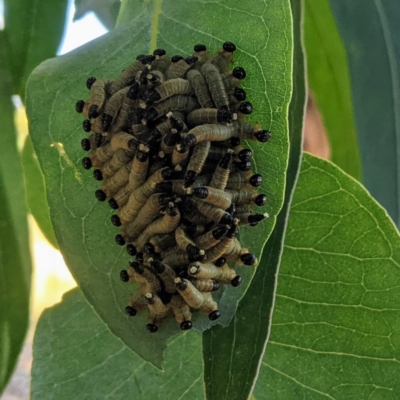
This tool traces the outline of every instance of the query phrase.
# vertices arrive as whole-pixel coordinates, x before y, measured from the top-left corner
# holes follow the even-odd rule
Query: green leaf
[[[109,30],[113,29],[116,23],[121,4],[121,0],[75,0],[75,8],[74,21],[79,19],[83,17],[89,12],[93,12],[105,27]]]
[[[278,216],[274,230],[264,249],[261,260],[251,284],[244,297],[239,303],[236,314],[227,328],[215,327],[203,334],[203,345],[204,369],[207,399],[247,399],[254,387],[269,335],[279,267],[283,250],[283,246],[290,205],[301,163],[303,119],[305,109],[306,95],[304,61],[301,40],[301,11],[302,3],[297,0],[292,0],[294,53],[293,58],[293,93],[289,109],[290,155],[286,182],[285,203]]]
[[[399,228],[400,226],[400,93],[399,89],[400,37],[400,27],[398,23],[400,16],[400,3],[395,1],[385,1],[379,0],[369,1],[355,0],[353,1],[331,1],[331,6],[343,41],[346,49],[349,65],[357,131],[361,154],[363,170],[363,183],[372,194],[388,212]]]
[[[319,109],[322,114],[331,147],[332,161],[346,172],[358,180],[361,180],[361,164],[354,121],[349,74],[345,50],[337,29],[330,7],[329,0],[313,0],[305,2],[305,13],[304,26],[309,85]]]
[[[370,197],[364,188],[332,164],[306,154],[292,206],[285,250],[282,262],[271,338],[255,390],[255,399],[337,398],[376,398],[395,399],[399,397],[398,374],[399,320],[399,271],[400,243],[399,236],[385,212]],[[105,397],[111,399],[132,397],[136,399],[165,398],[203,400],[204,394],[202,379],[201,344],[199,335],[190,331],[170,340],[165,359],[163,373],[143,361],[120,342],[106,327],[77,289],[65,295],[62,303],[45,312],[40,319],[34,341],[34,359],[32,377],[32,400],[52,398],[60,399]],[[219,381],[220,386],[225,387],[225,381]],[[235,350],[240,352],[240,348],[236,343]]]
[[[165,355],[164,372],[145,362],[112,334],[86,301],[79,289],[75,289],[65,295],[61,303],[43,313],[38,323],[33,346],[34,361],[32,371],[32,400],[45,400],[51,398],[59,400],[82,399],[122,399],[131,398],[136,400],[161,399],[173,399],[200,400],[204,398],[202,379],[201,338],[199,334],[193,331],[188,331],[171,340]]]
[[[400,291],[400,236],[385,210],[381,208],[362,186],[333,164],[305,154],[302,169],[293,201],[281,267],[271,336],[261,370],[255,394],[256,399],[348,399],[352,398],[395,399],[400,398],[400,386],[398,378],[400,371]]]
[[[95,201],[94,192],[98,185],[81,166],[82,150],[80,146],[82,118],[73,111],[76,100],[88,97],[84,82],[88,76],[114,77],[132,60],[133,55],[147,52],[151,43],[167,49],[171,55],[182,49],[190,51],[195,43],[204,43],[213,51],[218,49],[226,39],[237,43],[236,65],[245,65],[248,75],[245,88],[255,107],[253,122],[258,122],[273,132],[273,138],[263,151],[259,145],[252,145],[258,172],[268,176],[261,190],[269,196],[269,203],[265,209],[271,216],[270,220],[256,228],[241,230],[241,240],[244,246],[250,246],[254,253],[259,254],[275,223],[276,216],[282,206],[284,193],[284,180],[288,156],[287,111],[291,93],[291,69],[290,16],[276,20],[276,11],[288,9],[288,3],[277,0],[253,2],[251,15],[241,12],[247,8],[237,0],[226,1],[223,5],[207,5],[196,2],[187,3],[182,0],[167,4],[143,2],[136,3],[134,19],[121,25],[110,33],[64,56],[43,63],[34,71],[28,84],[27,109],[32,140],[44,174],[51,216],[59,246],[72,273],[87,299],[113,332],[144,359],[160,366],[167,338],[179,331],[178,325],[173,321],[166,323],[158,334],[148,336],[145,330],[145,314],[130,320],[123,311],[131,291],[130,285],[123,285],[119,279],[119,272],[129,260],[125,252],[115,245],[113,238],[118,231],[108,222],[112,212],[107,205]],[[246,282],[237,289],[228,288],[220,293],[221,324],[228,324],[235,311],[237,300],[242,296],[254,272],[254,268],[248,268],[241,274]],[[197,330],[209,329],[211,323],[207,318],[196,314],[194,321]],[[229,26],[239,26],[244,30],[230,30]],[[120,12],[128,15],[126,4]],[[255,19],[255,14],[263,16]],[[215,18],[208,17],[215,13]]]
[[[10,43],[10,56],[14,85],[13,92],[21,95],[24,100],[25,85],[28,78],[33,69],[44,60],[55,56],[64,31],[64,23],[65,23],[68,0],[4,0],[5,27],[5,31]]]
[[[58,247],[50,217],[49,207],[47,202],[44,181],[37,157],[34,150],[30,136],[27,136],[22,153],[22,160],[27,204],[30,212],[34,217],[38,225],[48,241],[56,248]]]
[[[0,202],[1,206],[0,239],[0,394],[10,377],[15,365],[24,340],[29,320],[29,305],[31,270],[24,190],[19,156],[16,144],[16,133],[14,123],[14,108],[11,100],[12,86],[12,79],[7,60],[6,39],[4,32],[0,30],[0,112],[2,144],[0,148]]]

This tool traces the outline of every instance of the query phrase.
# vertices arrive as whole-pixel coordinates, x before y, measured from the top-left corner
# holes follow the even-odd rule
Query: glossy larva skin
[[[138,107],[139,103],[137,99],[133,99],[129,98],[127,94],[124,98],[120,109],[117,116],[114,120],[109,129],[111,134],[114,134],[124,130],[125,128],[130,126],[131,115],[132,109]],[[103,131],[107,131],[104,126],[104,115],[102,120],[103,124],[102,127]]]
[[[228,182],[231,171],[232,159],[232,155],[229,153],[223,156],[217,166],[213,174],[209,184],[210,187],[222,190],[225,190]]]
[[[195,238],[195,242],[198,247],[202,249],[207,250],[217,245],[222,239],[225,235],[227,233],[228,229],[227,227],[221,226],[205,233]]]
[[[206,260],[211,263],[215,261],[226,254],[228,251],[234,239],[235,238],[228,236],[224,236],[218,244],[212,247],[206,251]]]
[[[197,245],[189,236],[185,231],[182,226],[178,226],[175,230],[175,236],[176,242],[179,248],[189,254],[191,253],[195,254],[199,254],[201,250]],[[204,255],[204,250],[203,253]]]
[[[161,278],[164,283],[165,289],[166,292],[172,294],[176,292],[174,279],[175,280],[177,277],[176,272],[168,265],[164,263],[162,263],[158,261],[151,260],[150,263],[152,267],[155,271],[157,275]]]
[[[165,169],[157,171],[150,176],[143,184],[136,189],[132,191],[126,204],[118,209],[118,215],[122,223],[127,223],[135,219],[141,209],[144,205],[149,199],[151,195],[155,193],[156,185],[164,181],[164,176]]]
[[[155,87],[161,84],[165,81],[166,81],[164,73],[159,70],[151,69],[151,71],[146,75],[148,85],[151,86]]]
[[[194,137],[193,142],[187,142],[188,146],[194,145],[197,143],[204,141],[221,142],[229,139],[232,137],[237,136],[235,127],[232,125],[228,126],[212,124],[202,124],[190,130],[187,137]]]
[[[195,288],[201,292],[212,292],[217,290],[221,287],[220,286],[218,282],[212,279],[193,279],[192,283]]]
[[[125,87],[112,95],[108,100],[104,108],[104,114],[105,114],[111,117],[111,122],[114,118],[115,119],[121,108],[129,89],[129,87]]]
[[[113,157],[102,166],[102,171],[103,175],[106,179],[110,178],[121,168],[127,163],[131,161],[134,155],[134,152],[123,149],[119,149],[114,153]]]
[[[139,251],[143,250],[145,244],[154,236],[158,234],[169,233],[173,232],[177,227],[180,221],[180,213],[176,208],[172,208],[166,212],[165,215],[149,224],[133,242],[135,246]]]
[[[155,275],[150,269],[146,267],[140,268],[140,270],[136,269],[133,267],[129,267],[127,270],[129,277],[130,282],[142,284],[146,286],[145,290],[152,290],[149,288],[154,288],[160,290],[161,286],[159,281]]]
[[[112,198],[119,190],[126,186],[129,181],[129,177],[132,165],[132,160],[122,167],[111,177],[104,182],[101,188],[106,194],[108,198]]]
[[[186,76],[192,87],[194,91],[199,103],[202,108],[210,108],[215,107],[208,87],[205,79],[201,72],[196,69],[191,69],[193,70],[189,70]]]
[[[188,275],[196,278],[203,279],[213,279],[219,282],[229,284],[237,275],[234,269],[229,268],[228,266],[218,267],[211,263],[194,263],[189,265],[188,270]]]
[[[110,90],[112,83],[110,80],[96,79],[92,85],[90,89],[91,94],[90,99],[90,105],[88,108],[89,111],[90,107],[91,106],[95,105],[98,109],[98,113],[103,108],[108,96],[109,96]]]
[[[118,132],[111,138],[110,143],[112,151],[115,151],[119,149],[123,149],[132,151],[136,151],[137,150],[139,146],[139,142],[129,134],[124,132]]]
[[[199,309],[203,312],[208,314],[213,311],[217,310],[217,304],[212,298],[209,293],[203,293],[196,289],[191,282],[185,279],[180,282],[175,281],[177,289],[181,295],[188,305],[196,309]]]
[[[174,167],[178,166],[183,167],[188,163],[189,159],[189,149],[183,149],[178,145],[176,145],[173,150],[172,153],[171,163]]]
[[[158,217],[158,214],[162,208],[170,202],[174,200],[174,196],[163,194],[155,193],[149,197],[145,204],[139,211],[137,217],[132,220],[126,224],[122,230],[122,234],[127,241],[131,241],[138,237],[139,234],[152,222]]]
[[[212,63],[206,63],[202,65],[201,71],[204,76],[210,91],[213,101],[217,109],[224,108],[229,108],[229,99],[223,82],[222,77],[217,67]]]
[[[123,71],[120,76],[111,83],[109,89],[109,93],[113,94],[117,92],[132,82],[137,73],[137,72],[142,71],[145,67],[145,65],[139,60],[137,60],[134,62],[129,66],[125,69]]]
[[[161,55],[163,56],[156,56],[156,59],[151,63],[151,67],[150,71],[158,71],[162,73],[164,75],[166,71],[170,66],[171,65],[171,61],[170,57],[166,55]]]
[[[167,79],[169,79],[184,78],[189,69],[193,67],[193,62],[189,62],[192,61],[187,59],[182,59],[177,62],[172,62],[168,68],[165,73]]]
[[[137,152],[133,161],[131,171],[129,178],[129,186],[134,190],[139,187],[145,182],[149,163],[148,150],[144,149]]]
[[[175,78],[177,79],[168,80],[157,86],[153,90],[158,93],[159,98],[155,101],[162,101],[173,96],[178,95],[193,95],[194,91],[189,81],[185,79],[179,78]]]
[[[232,194],[228,193],[223,190],[208,186],[205,186],[194,189],[193,194],[201,199],[206,202],[224,210],[230,207],[232,203]]]
[[[173,233],[170,233],[166,234],[158,234],[152,237],[149,241],[154,247],[157,253],[161,253],[165,250],[170,248],[176,245],[175,234]]]
[[[197,177],[200,173],[206,161],[209,150],[211,145],[210,142],[206,141],[204,142],[198,143],[194,148],[192,155],[189,162],[187,166],[187,171],[186,175],[188,175],[188,171],[191,171],[191,174],[193,174]]]
[[[170,97],[163,101],[154,104],[145,115],[146,120],[154,120],[172,111],[184,112],[186,113],[191,111],[195,109],[198,105],[197,101],[190,96],[181,94],[174,96]]]
[[[222,49],[219,50],[216,54],[216,55],[211,57],[210,62],[217,67],[220,73],[224,73],[232,62],[233,58],[233,54],[236,49],[236,47],[233,43],[229,42],[225,42]]]
[[[252,140],[264,143],[270,139],[270,132],[247,122],[244,117],[254,110],[243,89],[238,86],[247,73],[240,67],[231,67],[236,46],[230,42],[225,42],[217,53],[213,54],[202,44],[195,45],[193,57],[168,56],[164,49],[158,48],[150,55],[141,55],[115,79],[89,77],[86,83],[90,93],[89,100],[78,100],[74,106],[77,112],[86,117],[82,126],[88,137],[79,138],[81,148],[87,153],[81,161],[85,170],[95,168],[93,175],[101,186],[94,192],[98,201],[107,202],[115,212],[106,218],[119,231],[113,240],[126,249],[126,260],[135,257],[120,274],[121,282],[135,283],[134,293],[124,310],[130,318],[147,309],[147,332],[154,333],[160,330],[165,319],[174,317],[183,331],[192,328],[192,312],[197,309],[213,321],[221,315],[212,293],[229,284],[231,290],[240,284],[242,279],[238,273],[242,264],[251,267],[257,264],[257,258],[241,245],[238,234],[238,226],[255,226],[268,217],[267,212],[254,210],[265,205],[266,196],[256,191],[262,182],[262,176],[253,172],[253,153],[243,141]]]
[[[152,319],[154,320],[154,317],[161,319],[165,317],[169,309],[169,307],[164,304],[163,303],[161,299],[156,293],[148,292],[144,296],[150,310],[150,314],[153,318]]]
[[[171,301],[170,306],[174,314],[175,318],[178,323],[181,323],[185,321],[190,321],[192,316],[189,305],[180,297],[176,296],[174,296]]]

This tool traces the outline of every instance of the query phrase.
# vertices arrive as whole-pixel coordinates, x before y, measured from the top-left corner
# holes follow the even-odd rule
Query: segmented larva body
[[[92,174],[102,185],[94,194],[99,201],[108,200],[110,207],[118,211],[111,218],[111,223],[121,231],[115,237],[116,243],[125,247],[129,256],[137,258],[119,273],[121,280],[139,285],[125,309],[130,318],[147,309],[148,321],[146,327],[149,332],[156,332],[165,319],[175,318],[183,331],[192,328],[192,313],[198,310],[214,321],[221,315],[212,293],[224,285],[238,286],[242,280],[233,265],[257,265],[257,258],[242,246],[238,238],[238,226],[254,226],[269,217],[267,213],[254,211],[255,206],[263,207],[267,197],[256,190],[262,184],[262,176],[252,171],[252,151],[240,143],[244,140],[267,142],[270,138],[270,132],[248,122],[243,118],[254,109],[246,99],[246,92],[238,86],[247,74],[242,67],[230,68],[236,47],[232,42],[225,42],[217,54],[210,54],[202,43],[194,46],[194,55],[189,57],[175,56],[170,58],[163,49],[156,49],[152,55],[141,55],[115,79],[88,78],[86,84],[90,92],[90,100],[80,100],[75,104],[76,111],[87,117],[81,126],[91,135],[81,141],[82,149],[89,153],[81,162],[85,169],[96,168]]]
[[[205,79],[201,72],[195,69],[191,69],[193,70],[189,70],[186,76],[192,87],[194,91],[199,103],[202,108],[211,108],[215,105],[212,100],[210,92]]]

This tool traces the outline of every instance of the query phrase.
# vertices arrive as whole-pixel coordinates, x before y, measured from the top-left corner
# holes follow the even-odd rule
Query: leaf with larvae
[[[119,271],[127,266],[129,258],[124,250],[115,245],[114,236],[119,232],[109,221],[112,212],[107,204],[97,202],[93,193],[100,186],[81,165],[81,159],[85,156],[79,143],[85,135],[82,131],[82,117],[75,112],[75,101],[89,97],[85,84],[89,76],[114,78],[139,54],[148,53],[150,46],[166,48],[168,54],[190,53],[195,43],[205,43],[212,52],[217,51],[226,39],[235,42],[238,48],[235,54],[235,65],[243,65],[248,72],[244,87],[255,108],[251,121],[273,131],[273,137],[268,144],[251,144],[255,157],[255,169],[266,177],[259,192],[268,194],[268,203],[262,210],[272,217],[253,229],[243,229],[239,238],[243,245],[259,256],[263,246],[273,229],[277,215],[283,204],[285,179],[288,157],[288,109],[291,93],[291,31],[289,3],[277,0],[266,2],[259,0],[252,2],[252,14],[242,13],[249,7],[237,0],[230,0],[220,4],[207,4],[180,0],[172,2],[122,2],[121,14],[131,17],[108,34],[68,54],[41,64],[32,74],[28,84],[27,105],[32,141],[44,175],[51,216],[58,243],[65,260],[86,298],[114,334],[142,357],[155,365],[160,366],[168,338],[181,330],[173,319],[165,323],[156,335],[150,335],[145,331],[146,313],[140,313],[137,317],[129,319],[123,311],[132,291],[131,285],[124,285],[119,278]],[[227,325],[236,311],[236,304],[247,288],[255,269],[243,269],[244,283],[238,288],[226,287],[216,297],[220,303],[221,318],[216,323]],[[193,320],[194,327],[201,331],[209,328],[213,323],[197,312]],[[244,30],[231,30],[232,26],[239,26]]]

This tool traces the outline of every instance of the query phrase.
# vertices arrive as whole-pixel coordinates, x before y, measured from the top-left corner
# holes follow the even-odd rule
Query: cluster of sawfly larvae
[[[242,140],[268,141],[271,133],[245,121],[244,117],[253,111],[252,103],[246,102],[246,92],[238,85],[247,74],[242,67],[230,68],[236,45],[227,41],[216,54],[209,54],[205,45],[194,45],[194,55],[186,58],[176,55],[170,58],[163,49],[156,49],[152,55],[140,55],[115,79],[88,78],[86,84],[90,92],[90,100],[76,102],[76,110],[88,117],[83,122],[83,129],[91,135],[81,141],[83,150],[91,153],[81,161],[85,169],[94,168],[93,175],[103,185],[95,193],[96,198],[103,202],[108,199],[109,205],[118,212],[111,217],[111,223],[122,230],[114,237],[118,245],[125,246],[128,254],[135,258],[120,274],[121,281],[139,284],[124,312],[133,317],[142,309],[148,309],[147,331],[156,332],[163,319],[174,316],[183,331],[192,328],[192,310],[197,309],[214,321],[220,316],[217,303],[211,296],[223,283],[238,287],[242,279],[229,264],[256,266],[257,258],[241,245],[237,237],[239,227],[245,225],[255,226],[269,215],[255,212],[253,206],[264,206],[267,196],[256,192],[262,181],[262,176],[251,171],[252,151],[241,144]]]

